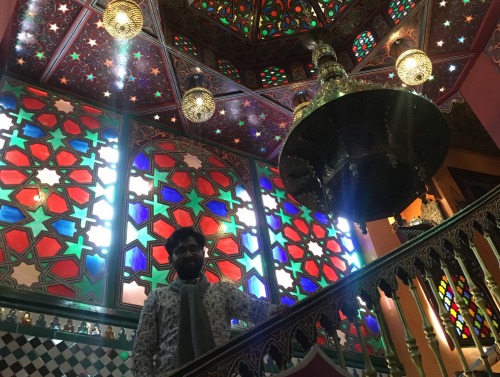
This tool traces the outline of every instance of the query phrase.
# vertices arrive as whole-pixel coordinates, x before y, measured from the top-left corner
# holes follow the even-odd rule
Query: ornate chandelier
[[[310,209],[344,217],[358,223],[362,231],[366,232],[365,222],[397,215],[415,199],[425,192],[425,182],[433,176],[446,157],[449,137],[447,124],[440,110],[426,98],[405,89],[349,78],[344,69],[337,61],[335,52],[329,44],[331,33],[325,29],[317,27],[303,37],[303,44],[312,51],[313,62],[318,69],[318,76],[321,86],[313,100],[307,105],[302,106],[296,114],[291,130],[286,139],[280,155],[279,170],[285,189],[298,201]]]
[[[203,87],[203,76],[199,73],[192,75],[187,79],[188,89],[185,93],[181,102],[181,106],[184,116],[189,120],[196,123],[201,123],[210,119],[215,111],[215,100],[211,92],[207,89]]]
[[[398,58],[396,62],[396,70],[399,77],[406,85],[418,85],[423,83],[428,80],[432,73],[432,64],[429,58],[423,51],[416,49],[411,49],[402,53]]]
[[[140,8],[136,2],[132,0],[111,0],[104,12],[103,21],[105,29],[114,37],[120,39],[129,39],[137,35],[141,31],[143,24],[143,16]]]

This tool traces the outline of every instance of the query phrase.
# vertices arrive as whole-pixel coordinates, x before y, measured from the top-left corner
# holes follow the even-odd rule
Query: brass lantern
[[[187,90],[184,95],[181,102],[181,106],[184,116],[189,120],[195,123],[201,123],[210,119],[215,111],[215,99],[211,92],[203,86],[204,82],[202,74],[197,73],[187,78]]]
[[[428,80],[432,73],[432,63],[426,54],[422,51],[418,49],[411,49],[402,53],[398,58],[396,62],[396,70],[399,77],[405,84],[413,86],[421,84]]]
[[[103,21],[105,29],[114,37],[120,39],[129,39],[137,35],[141,31],[143,24],[143,16],[140,8],[136,2],[132,0],[111,0],[104,12]]]

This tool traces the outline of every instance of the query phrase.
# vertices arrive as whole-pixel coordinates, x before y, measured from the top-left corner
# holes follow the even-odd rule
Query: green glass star
[[[11,199],[9,197],[13,190],[4,189],[0,187],[0,199],[7,201],[11,201]]]
[[[66,241],[67,246],[68,246],[66,250],[64,251],[64,255],[73,255],[77,256],[77,258],[81,259],[82,253],[84,249],[87,250],[92,250],[92,247],[84,245],[83,242],[83,236],[79,236],[78,239],[77,243]]]
[[[153,206],[153,216],[155,216],[159,214],[161,214],[165,215],[169,207],[168,205],[161,203],[158,202],[158,196],[155,194],[153,197],[153,201],[148,200],[144,200],[144,202]]]
[[[44,54],[45,53],[41,51],[36,53],[36,57],[40,60],[44,59],[45,58]]]
[[[270,168],[266,165],[260,166],[260,164],[257,164],[257,174],[258,176],[263,175],[267,177],[270,177],[274,174],[268,169]]]
[[[295,262],[292,260],[290,260],[290,266],[285,266],[285,269],[291,272],[294,278],[297,278],[297,274],[302,272],[301,266],[301,262]]]
[[[276,135],[275,138],[276,142],[277,141],[281,140],[281,136],[280,135]]]
[[[95,146],[96,148],[99,143],[104,144],[106,142],[99,140],[99,135],[96,131],[96,133],[94,133],[87,130],[86,129],[86,133],[85,138],[91,141],[94,148]]]
[[[18,136],[19,131],[16,129],[17,130],[13,130],[12,134],[8,134],[4,133],[3,136],[10,138],[9,145],[10,146],[17,146],[21,148],[21,149],[25,149],[25,145],[24,145],[26,141],[28,140]]]
[[[320,280],[316,282],[322,287],[320,288],[324,288],[328,286],[329,286],[329,284],[324,277],[323,275]]]
[[[283,247],[285,247],[285,245],[287,242],[287,241],[283,236],[282,232],[279,232],[275,233],[270,229],[269,228],[269,232],[271,244],[272,245],[277,242],[278,243]]]
[[[308,209],[308,208],[304,206],[300,206],[299,208],[301,209],[303,213],[302,218],[310,224],[311,221],[313,221],[313,219],[310,215],[312,211]]]
[[[167,180],[168,172],[162,172],[154,168],[154,172],[153,175],[145,174],[146,177],[153,179],[153,183],[155,187],[158,187],[159,183],[162,182],[166,182]]]
[[[170,270],[168,269],[163,269],[161,270],[157,269],[153,264],[152,269],[152,277],[141,276],[140,279],[143,281],[147,281],[151,283],[151,289],[153,290],[157,288],[159,284],[166,285],[168,284],[167,279],[168,274]]]
[[[280,208],[279,212],[275,212],[275,215],[279,217],[280,217],[282,223],[284,224],[288,224],[292,225],[291,220],[291,216],[289,216],[284,213],[282,208]]]
[[[91,156],[89,157],[82,156],[82,162],[79,164],[82,166],[87,166],[91,168],[93,170],[96,163],[101,164],[103,163],[100,161],[96,161],[96,157],[95,153],[91,153]]]
[[[71,216],[80,220],[80,226],[82,229],[85,228],[87,221],[91,222],[95,222],[96,220],[87,217],[88,215],[88,207],[85,207],[81,209],[77,206],[73,206],[73,213]]]
[[[35,113],[26,112],[21,107],[18,114],[11,112],[8,114],[11,115],[17,118],[16,121],[17,124],[21,124],[22,120],[24,120],[32,122],[32,118],[34,114]]]
[[[337,237],[337,231],[333,223],[331,223],[329,227],[327,229],[328,233],[328,237]]]
[[[70,55],[73,60],[79,60],[79,54],[78,54],[75,52],[74,52]]]
[[[55,152],[59,147],[65,148],[66,146],[63,141],[66,137],[59,128],[54,131],[49,131],[49,132],[52,136],[52,138],[48,140],[48,141],[52,146]]]
[[[285,200],[286,196],[286,194],[283,190],[275,189],[274,191],[269,194],[274,197],[277,201],[279,203],[280,203]]]
[[[150,240],[151,241],[155,240],[155,238],[149,235],[147,226],[143,227],[144,228],[137,229],[133,226],[131,222],[128,222],[127,227],[127,241],[126,239],[127,244],[135,240],[137,240],[146,248],[147,248],[147,244]]]
[[[53,217],[45,215],[44,211],[43,206],[41,206],[35,211],[27,211],[31,214],[30,215],[34,220],[29,223],[24,225],[24,226],[32,229],[33,235],[35,237],[37,237],[39,233],[43,231],[47,231],[47,229],[43,222]]]
[[[86,275],[82,274],[84,279],[80,282],[74,283],[76,287],[80,289],[81,292],[81,296],[86,296],[91,293],[96,297],[99,302],[102,302],[104,292],[105,282],[105,278],[100,279],[95,282],[90,281]]]
[[[18,86],[13,86],[6,80],[3,85],[2,90],[4,92],[11,92],[18,98],[20,95],[25,93],[25,92],[22,85]]]
[[[192,189],[190,193],[186,193],[186,195],[189,199],[190,201],[188,205],[191,208],[195,214],[195,216],[198,216],[200,212],[204,211],[203,207],[199,204],[205,199],[202,197],[198,196],[196,190]]]
[[[158,91],[157,91],[154,93],[155,97],[159,98],[157,97],[161,97],[162,93]]]
[[[226,191],[222,189],[219,189],[219,198],[229,203],[230,210],[234,208],[234,204],[241,204],[241,201],[238,200],[233,198],[233,196],[231,190]]]
[[[231,216],[231,222],[221,221],[223,227],[225,227],[225,232],[227,233],[231,233],[236,236],[237,235],[236,230],[237,232],[237,228],[243,229],[243,226],[236,224],[234,216]]]
[[[245,125],[245,122],[243,120],[239,120],[238,125],[239,127],[240,125],[240,127]]]
[[[262,277],[263,275],[261,256],[259,255],[252,259],[247,253],[243,253],[243,258],[238,258],[237,261],[241,263],[245,268],[245,271],[248,273],[253,267]]]
[[[301,293],[299,288],[297,285],[295,291],[291,292],[290,291],[290,295],[297,297],[297,298],[299,301],[304,299],[308,297],[308,296]]]

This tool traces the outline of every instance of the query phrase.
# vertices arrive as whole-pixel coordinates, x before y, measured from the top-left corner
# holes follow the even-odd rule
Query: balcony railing
[[[366,376],[375,377],[377,373],[362,335],[358,313],[358,297],[363,300],[376,316],[384,342],[386,363],[391,377],[405,376],[404,370],[415,368],[419,376],[448,376],[434,328],[417,291],[417,285],[426,285],[445,330],[457,352],[460,363],[455,369],[461,369],[466,376],[473,376],[464,354],[461,341],[440,296],[433,276],[444,276],[451,286],[459,313],[469,328],[474,330],[474,322],[468,305],[455,281],[457,272],[466,279],[475,304],[485,316],[494,343],[500,350],[500,341],[493,316],[498,310],[500,291],[491,271],[499,267],[486,264],[484,257],[490,253],[500,264],[500,255],[491,236],[500,228],[500,186],[441,224],[341,280],[310,298],[295,305],[291,314],[285,318],[269,320],[171,374],[176,377],[206,376],[221,377],[233,376],[254,377],[266,375],[264,361],[271,358],[278,369],[285,370],[290,359],[299,346],[306,353],[316,341],[317,323],[326,330],[334,345],[335,359],[340,367],[347,369],[346,359],[336,332],[341,322],[340,310],[359,332]],[[397,355],[404,350],[395,350],[391,327],[385,319],[381,304],[381,294],[387,295],[393,302],[404,330],[404,336],[413,365],[402,365]],[[410,326],[402,306],[413,305],[412,310],[417,310],[421,316],[423,328],[418,330],[424,332],[439,367],[439,372],[426,370],[419,347],[413,334],[416,330]],[[482,365],[481,369],[490,377],[494,374],[483,343],[484,339],[471,329],[470,334]],[[414,302],[401,302],[398,293],[399,289],[409,289]],[[484,244],[488,248],[479,250],[477,244]],[[494,310],[487,306],[490,301]]]

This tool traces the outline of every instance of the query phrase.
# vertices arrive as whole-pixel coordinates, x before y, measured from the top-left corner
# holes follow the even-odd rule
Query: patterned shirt
[[[167,287],[163,287],[155,290],[150,293],[141,312],[134,349],[134,357],[132,371],[135,377],[152,377],[177,368],[176,361],[176,351],[178,343],[178,322],[179,296]],[[216,347],[227,342],[230,336],[231,319],[235,318],[250,322],[257,323],[279,313],[280,306],[271,304],[253,298],[229,283],[221,282],[209,286],[203,298],[203,303],[207,311]]]

